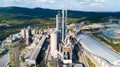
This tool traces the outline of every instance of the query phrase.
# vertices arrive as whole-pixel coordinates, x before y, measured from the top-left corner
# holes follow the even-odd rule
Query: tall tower
[[[56,30],[58,33],[59,37],[58,37],[60,42],[63,42],[66,37],[66,32],[67,18],[67,10],[62,10],[62,12],[58,12],[58,14],[56,16]]]
[[[62,43],[66,37],[66,29],[67,25],[66,27],[67,23],[67,10],[63,10],[62,13]]]
[[[62,16],[61,18],[62,15],[59,11],[58,14],[56,16],[56,30],[58,33],[58,40],[59,38],[58,42],[61,42],[62,40]]]
[[[32,35],[31,31],[31,27],[29,25],[27,29],[26,27],[26,44],[29,45],[30,45],[30,44],[32,40],[31,35]]]
[[[24,40],[26,37],[26,31],[25,33],[26,29],[25,28],[23,29],[21,29],[21,35]]]
[[[51,31],[50,37],[51,35],[50,44],[50,51],[51,55],[54,59],[57,58],[57,32],[53,31],[52,33]]]

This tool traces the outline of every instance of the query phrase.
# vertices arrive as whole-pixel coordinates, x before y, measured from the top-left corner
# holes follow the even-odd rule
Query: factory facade
[[[50,43],[50,49],[51,57],[53,57],[53,58],[61,61],[62,62],[57,65],[59,67],[63,66],[62,67],[66,66],[65,67],[68,65],[70,67],[72,66],[72,52],[73,50],[72,45],[70,41],[70,39],[67,35],[67,10],[62,10],[62,12],[58,12],[58,14],[56,16],[56,31],[52,31],[50,35],[51,38]]]
[[[62,12],[58,12],[58,14],[56,16],[56,30],[58,33],[59,39],[61,42],[64,41],[65,37],[66,38],[67,24],[67,10],[62,10]]]

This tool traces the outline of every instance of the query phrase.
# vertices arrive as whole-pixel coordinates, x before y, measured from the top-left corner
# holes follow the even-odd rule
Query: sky
[[[23,7],[34,8],[38,7],[42,8],[57,9],[67,9],[72,10],[87,11],[93,11],[102,12],[109,11],[116,12],[120,12],[120,0],[0,0],[0,7],[16,6]]]

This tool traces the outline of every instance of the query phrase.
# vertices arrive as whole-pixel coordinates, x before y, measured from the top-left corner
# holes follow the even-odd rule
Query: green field
[[[96,67],[94,63],[88,58],[87,57],[87,61],[90,67]]]
[[[55,27],[56,24],[54,23],[56,22],[55,18],[45,19],[35,18],[37,19],[23,19],[25,20],[21,19],[11,19],[1,20],[0,24],[4,24],[6,25],[1,25],[0,28],[0,41],[4,39],[8,36],[12,34],[14,34],[20,32],[20,29],[25,27],[30,26],[34,28],[35,27],[42,28],[43,29],[47,29],[48,27],[52,28]],[[68,18],[68,24],[75,23],[80,19],[72,18]],[[10,26],[5,26],[8,25]]]

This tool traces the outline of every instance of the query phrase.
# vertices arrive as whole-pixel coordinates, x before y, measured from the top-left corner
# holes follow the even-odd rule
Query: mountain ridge
[[[42,18],[52,18],[56,16],[54,15],[56,15],[58,11],[61,11],[59,10],[50,9],[42,8],[32,8],[20,7],[12,6],[10,7],[0,7],[0,13],[11,14],[21,14],[25,15],[34,16]],[[120,16],[120,12],[92,12],[80,11],[68,10],[68,17],[74,18],[87,17],[89,18],[90,16],[90,18],[102,16]]]

